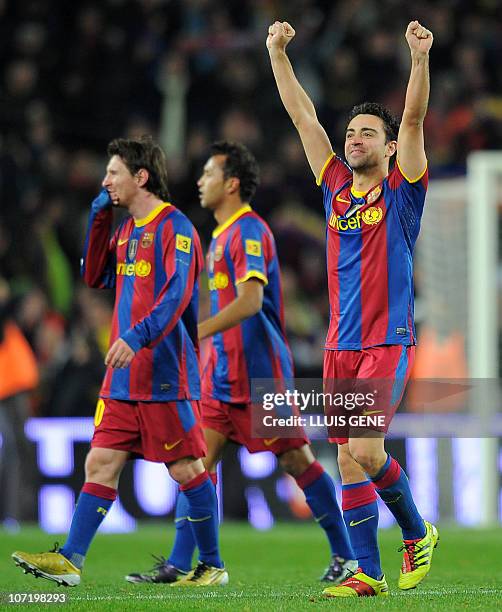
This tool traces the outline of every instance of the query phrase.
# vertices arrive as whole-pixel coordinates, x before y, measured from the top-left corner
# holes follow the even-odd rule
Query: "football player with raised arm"
[[[338,379],[378,379],[390,382],[392,392],[375,406],[385,417],[385,427],[377,431],[348,431],[346,437],[337,437],[339,466],[343,484],[342,502],[345,520],[360,568],[342,584],[325,589],[326,596],[387,596],[388,587],[381,568],[377,540],[378,512],[376,494],[386,503],[402,530],[404,556],[398,584],[401,589],[415,588],[429,571],[433,552],[438,540],[438,530],[422,518],[414,503],[407,477],[397,461],[384,450],[384,435],[403,394],[413,361],[416,341],[413,308],[412,253],[419,231],[428,180],[423,128],[429,97],[429,53],[433,40],[432,33],[415,20],[408,25],[405,35],[411,54],[411,69],[401,124],[381,104],[365,103],[353,108],[349,115],[345,136],[345,161],[334,153],[328,136],[318,119],[312,102],[296,78],[285,49],[296,34],[290,23],[276,22],[269,27],[267,44],[273,72],[282,102],[299,134],[312,171],[322,191],[326,217],[327,263],[330,322],[326,341],[323,380],[334,389]],[[390,162],[396,154],[398,158],[391,169]]]

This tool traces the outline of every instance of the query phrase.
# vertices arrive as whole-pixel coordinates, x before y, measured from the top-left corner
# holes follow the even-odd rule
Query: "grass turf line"
[[[360,609],[411,610],[500,610],[502,598],[500,547],[500,530],[474,530],[440,527],[441,541],[435,553],[431,573],[417,589],[407,592],[398,591],[397,582],[401,560],[399,531],[395,529],[380,532],[382,563],[391,592],[391,597],[350,600],[327,600],[321,597],[323,585],[317,580],[330,558],[320,529],[312,524],[283,523],[266,532],[257,532],[245,524],[223,523],[221,533],[222,554],[230,575],[230,586],[210,589],[175,590],[166,585],[132,585],[124,581],[125,574],[135,571],[146,571],[151,565],[150,553],[167,555],[174,531],[171,525],[145,525],[133,534],[97,535],[88,555],[81,585],[75,588],[58,587],[55,583],[23,574],[9,557],[14,550],[37,551],[49,550],[56,539],[65,540],[45,534],[35,527],[24,528],[16,535],[0,534],[0,551],[1,557],[0,592],[65,592],[69,601],[62,610],[98,610],[104,612],[119,610],[143,611],[156,610],[239,610],[253,612],[257,610],[313,610],[336,607],[343,610],[355,605]],[[47,609],[47,605],[32,604],[27,606],[16,605],[16,609]]]

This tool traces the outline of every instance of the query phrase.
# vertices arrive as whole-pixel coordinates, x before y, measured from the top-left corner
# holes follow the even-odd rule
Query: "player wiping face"
[[[74,513],[68,538],[63,548],[39,555],[17,551],[12,555],[15,562],[28,572],[71,587],[79,584],[84,559],[95,533],[116,497],[118,481],[123,467],[132,454],[166,465],[172,478],[182,486],[187,503],[186,515],[193,519],[192,533],[200,552],[196,573],[199,578],[224,584],[228,578],[217,549],[217,495],[201,460],[206,451],[199,419],[200,380],[197,337],[198,279],[202,264],[202,251],[196,230],[187,218],[169,202],[165,154],[149,136],[137,140],[115,139],[108,146],[109,161],[100,192],[91,204],[81,269],[85,281],[90,287],[116,289],[110,337],[110,348],[105,359],[107,367],[96,410],[94,435],[86,462],[86,479]],[[126,208],[129,213],[113,233],[112,204]]]
[[[132,175],[126,165],[119,156],[115,155],[110,159],[106,169],[106,173],[101,185],[107,190],[114,206],[119,206],[127,208],[133,203],[136,196],[138,195],[140,187],[145,184],[148,177],[148,172],[144,169],[140,169],[136,174]]]

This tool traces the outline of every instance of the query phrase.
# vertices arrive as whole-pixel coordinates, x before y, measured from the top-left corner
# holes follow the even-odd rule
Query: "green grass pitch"
[[[57,538],[43,533],[35,527],[25,527],[16,535],[0,534],[1,569],[0,590],[3,594],[2,609],[49,609],[56,606],[63,610],[128,610],[136,612],[151,610],[257,611],[338,609],[433,610],[500,610],[502,606],[501,554],[502,530],[470,530],[440,527],[440,543],[435,553],[432,570],[423,583],[414,591],[400,592],[396,586],[401,560],[399,533],[396,529],[380,531],[380,540],[383,565],[391,591],[390,597],[346,600],[322,599],[318,577],[326,565],[329,557],[321,530],[312,524],[281,523],[268,532],[257,532],[245,524],[223,523],[221,531],[222,552],[230,577],[230,583],[226,588],[174,590],[167,585],[132,585],[125,582],[124,575],[132,571],[145,571],[151,566],[149,553],[167,554],[173,533],[171,525],[144,525],[136,533],[124,535],[98,535],[89,552],[81,585],[75,588],[58,587],[55,583],[25,575],[10,559],[11,551],[18,550],[36,552],[50,549]],[[37,605],[6,605],[4,593],[53,592],[66,593],[69,602],[65,604]]]

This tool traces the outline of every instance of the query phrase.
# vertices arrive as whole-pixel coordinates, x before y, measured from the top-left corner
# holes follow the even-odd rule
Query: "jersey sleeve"
[[[428,183],[428,167],[426,166],[423,172],[420,176],[413,178],[408,177],[404,174],[397,161],[395,165],[388,177],[388,182],[390,189],[394,192],[399,216],[406,234],[412,247],[415,243],[419,233],[421,217],[422,217]]]
[[[80,268],[81,275],[88,286],[96,288],[115,288],[116,276],[116,254],[117,238],[120,228],[112,235],[113,212],[111,208],[96,212],[91,209]]]
[[[176,222],[171,226],[168,222],[164,226],[162,237],[163,244],[162,255],[162,261],[155,263],[164,267],[166,275],[166,281],[162,287],[154,304],[150,311],[131,328],[121,335],[122,339],[136,352],[143,347],[153,348],[173,330],[191,301],[195,285],[203,265],[202,251],[199,237],[195,229],[186,218],[183,222]]]
[[[230,254],[234,266],[235,280],[235,284],[243,283],[251,278],[257,278],[266,285],[268,284],[268,276],[267,271],[271,253],[271,248],[270,239],[264,226],[257,219],[251,218],[245,218],[237,226],[230,240]]]
[[[339,157],[336,154],[332,153],[325,163],[316,181],[317,185],[322,188],[324,205],[327,217],[331,212],[330,207],[333,195],[339,191],[346,183],[352,179],[352,171],[348,165]]]

